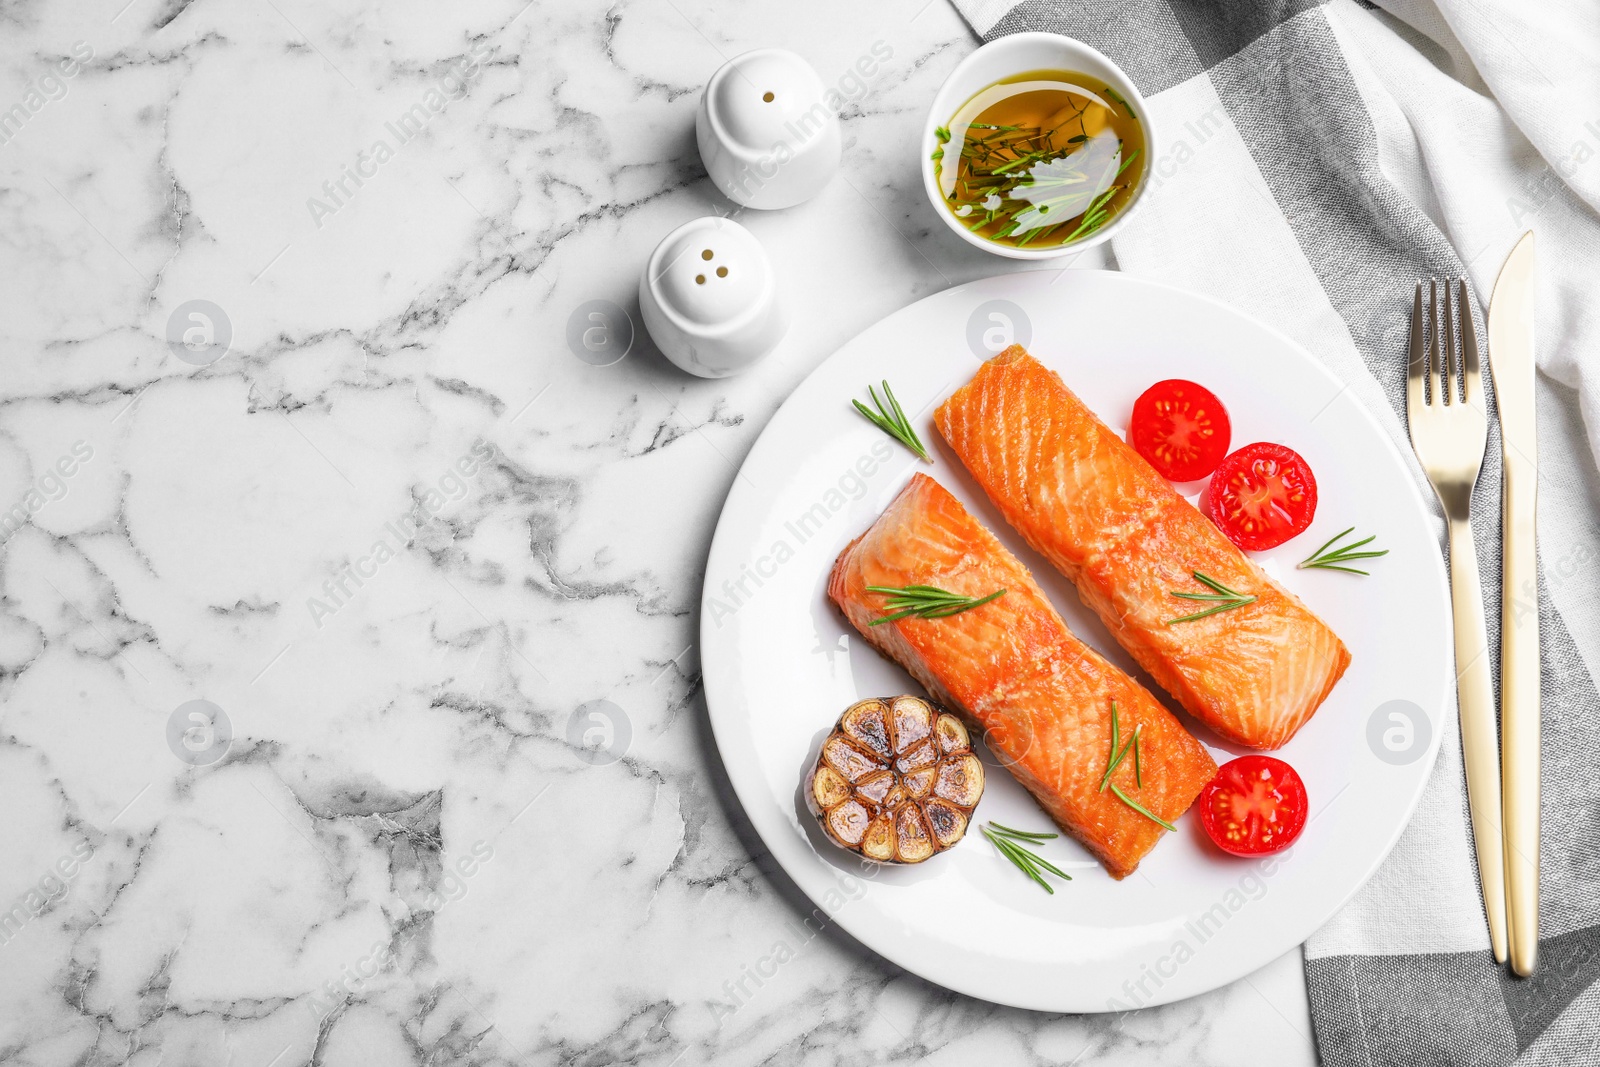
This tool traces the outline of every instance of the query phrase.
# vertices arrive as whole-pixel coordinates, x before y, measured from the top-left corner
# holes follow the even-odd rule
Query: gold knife
[[[1520,239],[1503,266],[1494,287],[1488,318],[1488,347],[1501,430],[1503,453],[1503,537],[1501,651],[1501,748],[1503,787],[1503,818],[1510,962],[1514,971],[1525,978],[1534,972],[1538,946],[1538,883],[1540,804],[1540,649],[1536,550],[1537,458],[1534,389],[1534,234],[1530,230]]]

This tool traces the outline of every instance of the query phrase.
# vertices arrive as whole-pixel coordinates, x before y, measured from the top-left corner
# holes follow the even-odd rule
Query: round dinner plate
[[[750,452],[727,498],[711,548],[702,601],[701,660],[712,727],[732,784],[766,846],[814,904],[810,927],[835,922],[885,958],[944,987],[994,1002],[1038,1010],[1092,1012],[1148,1006],[1192,996],[1245,976],[1299,944],[1358,890],[1388,853],[1414,810],[1437,751],[1451,684],[1447,584],[1432,519],[1400,453],[1372,416],[1309,354],[1273,329],[1209,299],[1108,271],[1012,273],[949,289],[910,305],[865,330],[818,367],[778,410]],[[887,867],[865,863],[829,843],[804,805],[801,781],[842,709],[860,698],[923,691],[901,668],[872,651],[825,598],[828,573],[838,553],[873,522],[915,471],[927,473],[949,489],[1027,565],[1075,633],[1152,691],[1224,762],[1241,753],[1187,716],[1119,649],[1067,580],[1027,547],[973,483],[932,426],[932,409],[1012,339],[1023,344],[1119,433],[1138,394],[1160,378],[1189,377],[1216,392],[1231,413],[1235,447],[1260,439],[1288,444],[1308,460],[1320,485],[1317,516],[1309,532],[1253,558],[1332,626],[1352,652],[1351,666],[1316,714],[1278,755],[1300,771],[1311,799],[1311,821],[1292,848],[1271,858],[1234,859],[1211,847],[1191,810],[1124,881],[1113,880],[1077,843],[1063,836],[1041,852],[1073,876],[1049,895],[1008,862],[972,827],[959,845],[919,866]],[[925,464],[855,413],[849,402],[887,378],[934,460]],[[988,752],[988,785],[974,817],[1031,830],[1051,828],[1045,814]],[[1389,550],[1362,576],[1295,566],[1346,526]],[[789,957],[776,942],[764,976]],[[794,952],[795,926],[772,932]],[[1178,486],[1194,500],[1203,484]]]

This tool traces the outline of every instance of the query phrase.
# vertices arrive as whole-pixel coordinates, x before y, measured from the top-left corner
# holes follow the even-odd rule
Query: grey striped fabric
[[[1339,17],[1379,18],[1349,3],[1170,0],[1021,0],[956,0],[956,5],[985,39],[1026,30],[1056,31],[1089,43],[1123,66],[1145,94],[1213,92],[1267,195],[1236,210],[1280,212],[1292,235],[1292,248],[1263,248],[1262,274],[1308,272],[1342,323],[1357,359],[1337,372],[1371,376],[1356,393],[1403,424],[1408,291],[1417,278],[1469,275],[1467,259],[1480,249],[1458,250],[1414,194],[1393,183],[1380,163],[1379,139],[1352,65]],[[1320,933],[1307,944],[1306,975],[1320,1055],[1328,1065],[1600,1064],[1600,782],[1600,695],[1566,622],[1542,584],[1539,591],[1544,691],[1541,969],[1533,981],[1516,980],[1494,965],[1480,932],[1461,933],[1462,951],[1439,951],[1450,930],[1423,951],[1407,952],[1410,921],[1428,912],[1428,887],[1391,862],[1344,921],[1369,929]],[[1475,503],[1475,523],[1492,649],[1498,647],[1500,445],[1495,420]],[[1114,250],[1124,270],[1161,269],[1162,236],[1119,236]],[[1572,392],[1542,380],[1540,420],[1581,427]],[[1545,489],[1576,495],[1581,532],[1570,551],[1585,554],[1596,540],[1593,486],[1563,485]],[[1459,754],[1446,752],[1431,784],[1466,811]],[[1161,277],[1227,298],[1201,270],[1179,271]],[[1172,242],[1213,236],[1218,222],[1171,234]],[[1594,466],[1580,434],[1570,442],[1584,471]],[[1471,863],[1458,873],[1470,898],[1478,893]],[[1542,558],[1548,576],[1552,554],[1546,537]]]

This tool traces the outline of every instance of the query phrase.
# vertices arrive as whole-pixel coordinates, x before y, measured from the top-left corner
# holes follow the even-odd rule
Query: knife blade
[[[1531,976],[1537,961],[1538,920],[1540,669],[1536,518],[1538,473],[1534,391],[1534,295],[1535,237],[1531,230],[1519,240],[1502,267],[1494,287],[1488,317],[1488,351],[1501,429],[1503,457],[1502,492],[1501,758],[1503,784],[1503,820],[1510,961],[1516,974]]]

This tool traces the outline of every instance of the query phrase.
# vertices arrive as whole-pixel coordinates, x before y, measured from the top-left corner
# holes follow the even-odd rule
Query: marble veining
[[[943,0],[783,5],[641,0],[393,8],[356,3],[24,0],[0,8],[0,261],[7,289],[0,415],[0,732],[0,1061],[24,1065],[180,1064],[1227,1063],[1267,1046],[1279,1062],[1313,1062],[1297,954],[1208,997],[1123,1017],[1057,1017],[1002,1009],[940,990],[878,959],[812,914],[744,821],[708,732],[695,645],[702,569],[718,510],[743,456],[784,395],[843,340],[911,299],[1013,266],[958,243],[923,202],[912,147],[926,101],[976,39]],[[643,257],[676,224],[709,212],[735,216],[761,238],[783,278],[795,325],[776,353],[740,378],[689,379],[637,337],[625,357],[599,366],[568,346],[568,319],[588,300],[630,308]],[[844,169],[815,200],[781,213],[738,211],[705,178],[692,137],[698,90],[727,56],[769,44],[799,50],[843,97]],[[889,53],[868,79],[854,63]]]

